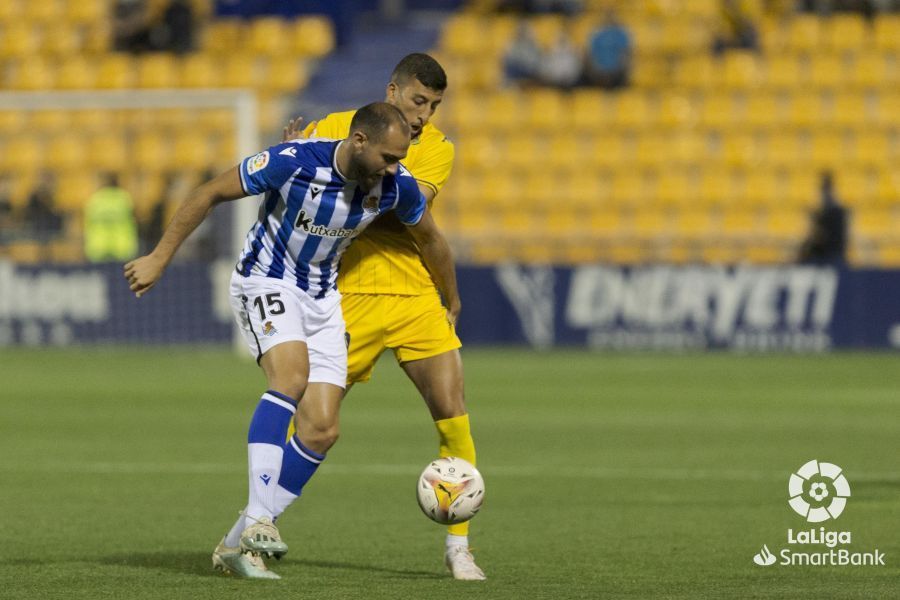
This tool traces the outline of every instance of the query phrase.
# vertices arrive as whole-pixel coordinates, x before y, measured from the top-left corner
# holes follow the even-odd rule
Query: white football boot
[[[288,545],[282,541],[278,530],[270,518],[264,517],[258,519],[248,516],[246,518],[256,521],[242,531],[240,542],[240,548],[243,552],[279,559],[288,552]]]
[[[244,554],[239,547],[226,547],[224,538],[214,550],[212,557],[213,568],[227,574],[232,574],[239,577],[253,579],[280,579],[279,575],[269,570],[261,557],[250,554]]]
[[[456,545],[452,545],[447,548],[445,555],[445,564],[456,580],[485,580],[486,578],[481,568],[476,565],[473,555],[466,546]]]

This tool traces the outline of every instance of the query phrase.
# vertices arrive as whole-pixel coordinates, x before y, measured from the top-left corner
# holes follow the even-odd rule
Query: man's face
[[[367,190],[372,188],[378,179],[388,174],[396,174],[401,160],[406,157],[410,142],[410,138],[401,127],[391,125],[380,140],[374,141],[359,132],[354,132],[352,137],[354,150],[351,156],[351,176],[359,183],[362,188]]]
[[[400,109],[411,126],[411,138],[419,137],[423,127],[427,124],[442,100],[443,91],[438,91],[428,88],[417,79],[413,77],[407,81],[401,82],[392,82],[388,84],[386,101]]]

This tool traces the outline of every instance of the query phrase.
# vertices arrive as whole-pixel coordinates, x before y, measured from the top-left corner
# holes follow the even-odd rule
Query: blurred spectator
[[[799,257],[801,262],[817,264],[843,264],[845,260],[847,240],[847,211],[838,201],[834,193],[832,172],[824,172],[821,177],[820,191],[821,205],[819,209],[812,214],[810,232],[807,238],[802,244]]]
[[[541,57],[540,72],[540,78],[542,83],[564,89],[570,89],[579,83],[583,69],[581,54],[571,41],[569,35],[565,32],[560,32],[554,45]]]
[[[626,86],[628,82],[631,63],[632,45],[631,36],[625,27],[619,23],[615,11],[609,10],[605,16],[604,23],[591,36],[586,64],[586,78],[589,83],[608,89],[616,89]]]
[[[115,0],[113,7],[113,44],[115,50],[137,53],[151,50],[151,24],[146,0]]]
[[[504,57],[504,73],[507,82],[512,83],[527,84],[535,82],[539,79],[542,60],[542,52],[535,39],[533,31],[527,22],[523,21],[519,25],[515,37],[506,51]]]
[[[168,5],[163,13],[161,21],[152,28],[151,38],[154,49],[168,51],[180,54],[184,54],[193,50],[196,25],[195,18],[191,4],[188,0],[173,0]]]
[[[131,195],[119,186],[118,174],[108,172],[104,177],[104,184],[88,199],[85,209],[84,227],[85,255],[91,262],[116,261],[127,260],[137,255],[138,247],[138,237]]]
[[[24,223],[27,233],[37,241],[45,242],[57,237],[62,233],[64,222],[63,216],[56,211],[55,204],[56,187],[54,174],[46,172],[41,175],[41,180],[29,196],[24,216]]]
[[[750,18],[743,11],[738,0],[723,0],[721,8],[721,20],[723,28],[714,38],[712,52],[718,55],[729,49],[737,49],[758,50],[758,35],[756,27]]]
[[[534,13],[532,14],[549,13],[560,13],[571,16],[582,12],[584,3],[583,0],[500,0],[497,6],[497,10],[501,12]]]
[[[889,8],[891,3],[883,0],[802,0],[800,3],[800,10],[808,12],[815,12],[822,16],[827,16],[835,12],[856,12],[861,14],[871,20],[875,15],[879,7],[883,10]]]

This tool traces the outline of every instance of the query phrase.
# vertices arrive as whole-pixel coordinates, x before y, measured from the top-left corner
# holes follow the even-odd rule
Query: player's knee
[[[270,383],[271,388],[298,401],[302,398],[307,386],[307,379],[306,375],[300,372],[293,371],[291,372],[278,374]]]
[[[340,433],[338,424],[323,424],[309,427],[304,427],[304,443],[314,450],[323,453],[332,447],[338,440]]]

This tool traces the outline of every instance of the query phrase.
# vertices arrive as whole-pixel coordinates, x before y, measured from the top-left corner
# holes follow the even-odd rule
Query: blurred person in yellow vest
[[[119,186],[118,175],[114,173],[109,173],[104,176],[104,184],[88,199],[85,209],[84,232],[86,257],[92,262],[121,261],[136,257],[138,249],[138,236],[131,195]]]

